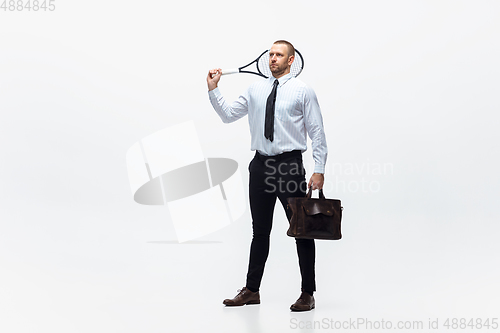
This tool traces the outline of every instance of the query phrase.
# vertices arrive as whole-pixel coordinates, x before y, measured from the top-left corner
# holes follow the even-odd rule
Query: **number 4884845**
[[[4,0],[0,6],[0,9],[7,11],[54,11],[55,9],[55,0]]]

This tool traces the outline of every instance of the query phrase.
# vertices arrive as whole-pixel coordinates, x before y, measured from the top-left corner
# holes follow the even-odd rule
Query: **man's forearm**
[[[228,123],[236,121],[242,117],[247,114],[246,105],[240,101],[242,97],[237,101],[232,104],[234,105],[229,105],[225,100],[218,88],[208,91],[209,95],[210,101],[214,109],[224,123]]]

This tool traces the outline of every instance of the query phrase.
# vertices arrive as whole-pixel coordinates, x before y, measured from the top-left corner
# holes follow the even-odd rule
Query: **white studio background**
[[[500,3],[496,1],[205,1],[168,2],[152,1],[55,1],[56,11],[0,10],[0,202],[0,331],[5,332],[281,332],[294,330],[292,323],[350,319],[423,321],[438,319],[441,326],[447,318],[494,318],[499,316],[500,278],[498,259],[499,139]],[[251,156],[247,118],[228,125],[222,123],[209,104],[205,79],[208,68],[241,66],[279,39],[289,39],[305,56],[305,69],[300,78],[315,89],[322,108],[329,149],[325,189],[327,197],[341,198],[344,206],[343,239],[337,242],[317,242],[317,310],[302,314],[289,313],[288,307],[299,295],[300,282],[293,241],[285,235],[287,220],[277,208],[270,255],[262,286],[260,306],[226,309],[221,303],[244,285],[251,231],[249,211],[228,227],[195,242],[175,244],[175,233],[164,207],[139,205],[133,201],[128,182],[124,153],[134,143],[159,129],[194,119],[205,157],[230,157],[239,163],[245,185]],[[219,87],[228,100],[235,99],[257,76],[235,75],[223,78]],[[312,164],[310,149],[304,161]]]

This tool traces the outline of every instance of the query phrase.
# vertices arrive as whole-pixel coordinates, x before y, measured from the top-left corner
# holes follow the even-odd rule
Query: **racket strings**
[[[260,57],[257,63],[258,70],[264,75],[269,78],[270,77],[272,76],[272,73],[269,66],[269,53],[267,52]]]

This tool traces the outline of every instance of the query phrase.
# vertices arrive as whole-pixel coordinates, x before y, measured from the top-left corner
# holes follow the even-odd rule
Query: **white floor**
[[[398,325],[400,321],[407,325],[423,325],[428,328],[429,320],[443,324],[447,318],[497,318],[500,306],[500,272],[496,255],[500,251],[492,221],[476,221],[475,229],[466,228],[467,221],[457,221],[456,228],[431,227],[436,221],[408,219],[403,227],[398,227],[402,222],[374,215],[369,218],[353,211],[344,202],[344,238],[339,241],[317,241],[317,276],[316,309],[306,313],[291,313],[289,307],[300,294],[300,282],[293,240],[285,236],[286,226],[282,212],[277,210],[270,254],[261,289],[261,304],[236,308],[227,308],[222,305],[223,298],[233,297],[244,284],[250,236],[248,213],[226,229],[197,241],[177,245],[167,222],[158,219],[159,209],[131,204],[129,212],[87,214],[83,211],[71,218],[69,211],[54,213],[52,222],[37,223],[40,214],[48,214],[47,208],[32,206],[11,216],[9,235],[2,234],[0,289],[1,329],[5,332],[281,332],[297,330],[301,332],[333,330],[341,324],[344,330],[357,330]]]

